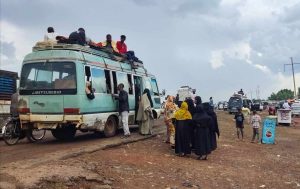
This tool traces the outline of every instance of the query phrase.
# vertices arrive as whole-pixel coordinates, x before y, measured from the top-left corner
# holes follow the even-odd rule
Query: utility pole
[[[284,64],[284,72],[285,70],[285,66],[287,65],[291,65],[292,67],[293,80],[294,88],[294,98],[297,98],[296,89],[295,79],[294,72],[294,64],[299,64],[300,64],[300,63],[295,63],[293,62],[293,58],[291,56],[290,60],[291,58],[291,64]]]

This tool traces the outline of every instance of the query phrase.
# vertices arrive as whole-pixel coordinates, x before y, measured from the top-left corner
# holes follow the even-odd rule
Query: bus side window
[[[107,89],[107,93],[112,94],[112,87],[111,82],[110,71],[109,70],[105,70],[105,76]]]
[[[117,82],[116,72],[114,71],[112,71],[113,79],[113,84],[114,92],[113,90],[114,94],[117,94],[118,92],[117,87],[118,83]]]
[[[133,87],[132,78],[131,74],[127,74],[127,76],[129,87],[129,94],[133,94]]]
[[[151,86],[153,90],[153,92],[155,96],[159,96],[159,92],[157,84],[156,79],[151,78]]]

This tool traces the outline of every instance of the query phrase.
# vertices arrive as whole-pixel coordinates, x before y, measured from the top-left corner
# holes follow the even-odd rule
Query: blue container
[[[267,144],[274,144],[275,142],[276,125],[276,118],[273,117],[275,116],[270,116],[266,117],[266,118],[263,123],[262,134],[262,143]]]

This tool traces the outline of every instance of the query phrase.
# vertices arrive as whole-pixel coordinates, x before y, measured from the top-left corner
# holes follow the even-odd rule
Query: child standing
[[[236,122],[237,136],[239,140],[240,138],[240,134],[241,132],[242,141],[243,139],[243,135],[244,135],[243,131],[244,125],[244,115],[242,113],[240,108],[239,108],[237,113],[236,113],[234,118]]]
[[[257,142],[259,142],[259,130],[261,121],[261,117],[257,114],[255,110],[254,109],[253,114],[251,118],[251,123],[253,130],[253,134],[251,143],[254,143],[255,138],[257,135]]]

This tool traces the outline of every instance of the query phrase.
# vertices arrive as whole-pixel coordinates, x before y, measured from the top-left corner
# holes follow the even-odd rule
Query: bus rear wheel
[[[118,127],[116,118],[112,116],[110,116],[107,120],[105,125],[104,132],[105,137],[111,137],[115,135],[117,130],[117,126]]]
[[[51,130],[51,132],[54,137],[59,140],[72,140],[74,137],[76,133],[76,129],[74,125],[70,125],[65,127],[54,129],[56,130]]]

